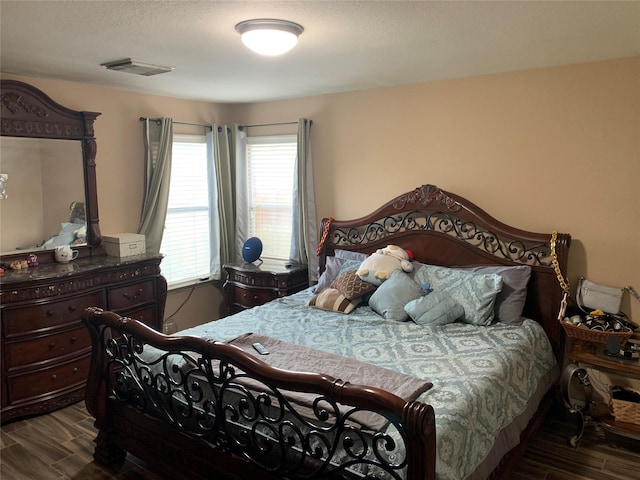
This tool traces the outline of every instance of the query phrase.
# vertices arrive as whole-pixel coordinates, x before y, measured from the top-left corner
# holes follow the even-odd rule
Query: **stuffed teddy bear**
[[[409,252],[396,245],[389,245],[386,247],[378,250],[363,261],[356,273],[359,278],[367,282],[377,286],[381,285],[383,281],[387,280],[395,270],[402,270],[405,272],[412,272],[414,267],[410,261],[411,257]]]

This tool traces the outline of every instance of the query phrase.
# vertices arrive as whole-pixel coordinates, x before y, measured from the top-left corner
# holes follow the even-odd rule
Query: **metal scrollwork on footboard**
[[[105,354],[108,395],[142,412],[158,418],[189,435],[200,438],[222,450],[243,457],[251,463],[272,474],[289,478],[352,478],[401,479],[406,477],[407,462],[406,435],[399,415],[373,412],[361,408],[347,407],[324,395],[303,394],[276,387],[267,380],[255,378],[226,358],[213,358],[192,351],[166,351],[145,344],[134,335],[102,326],[99,330],[101,347]],[[384,418],[384,428],[378,431],[370,429],[362,419],[365,414]]]

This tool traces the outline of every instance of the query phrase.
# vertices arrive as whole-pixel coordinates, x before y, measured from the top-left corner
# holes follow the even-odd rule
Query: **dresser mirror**
[[[93,124],[99,113],[75,111],[59,105],[37,88],[22,82],[11,80],[1,80],[0,199],[0,217],[2,224],[0,231],[0,254],[3,264],[15,259],[25,259],[29,253],[37,253],[39,261],[53,261],[53,252],[56,246],[69,244],[78,249],[80,257],[102,253],[98,214],[95,169],[96,146]]]

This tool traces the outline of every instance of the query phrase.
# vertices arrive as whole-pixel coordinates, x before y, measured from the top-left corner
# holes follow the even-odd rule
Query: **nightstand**
[[[572,338],[566,338],[566,366],[563,372],[561,383],[565,399],[565,403],[570,412],[578,415],[578,424],[576,434],[569,439],[570,445],[575,446],[582,435],[584,424],[583,416],[587,415],[593,420],[612,433],[640,441],[640,425],[618,421],[612,414],[609,404],[599,403],[591,404],[585,394],[585,405],[576,405],[572,394],[576,389],[576,384],[581,384],[582,388],[590,388],[590,382],[586,369],[596,370],[601,372],[634,379],[640,379],[640,361],[623,359],[610,356],[605,353],[606,345],[588,342]]]
[[[265,262],[258,265],[251,263],[244,263],[228,264],[223,267],[227,273],[227,279],[223,287],[223,291],[228,314],[234,313],[263,304],[276,298],[283,297],[300,291],[308,287],[308,270],[306,265],[294,265],[289,268],[285,267],[284,262]]]

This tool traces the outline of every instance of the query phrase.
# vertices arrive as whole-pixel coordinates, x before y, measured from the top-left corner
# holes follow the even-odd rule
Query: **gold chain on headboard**
[[[552,264],[553,267],[560,285],[563,291],[568,294],[570,291],[569,281],[565,279],[561,271],[559,263],[557,257],[556,250],[557,232],[553,230],[550,243]]]

